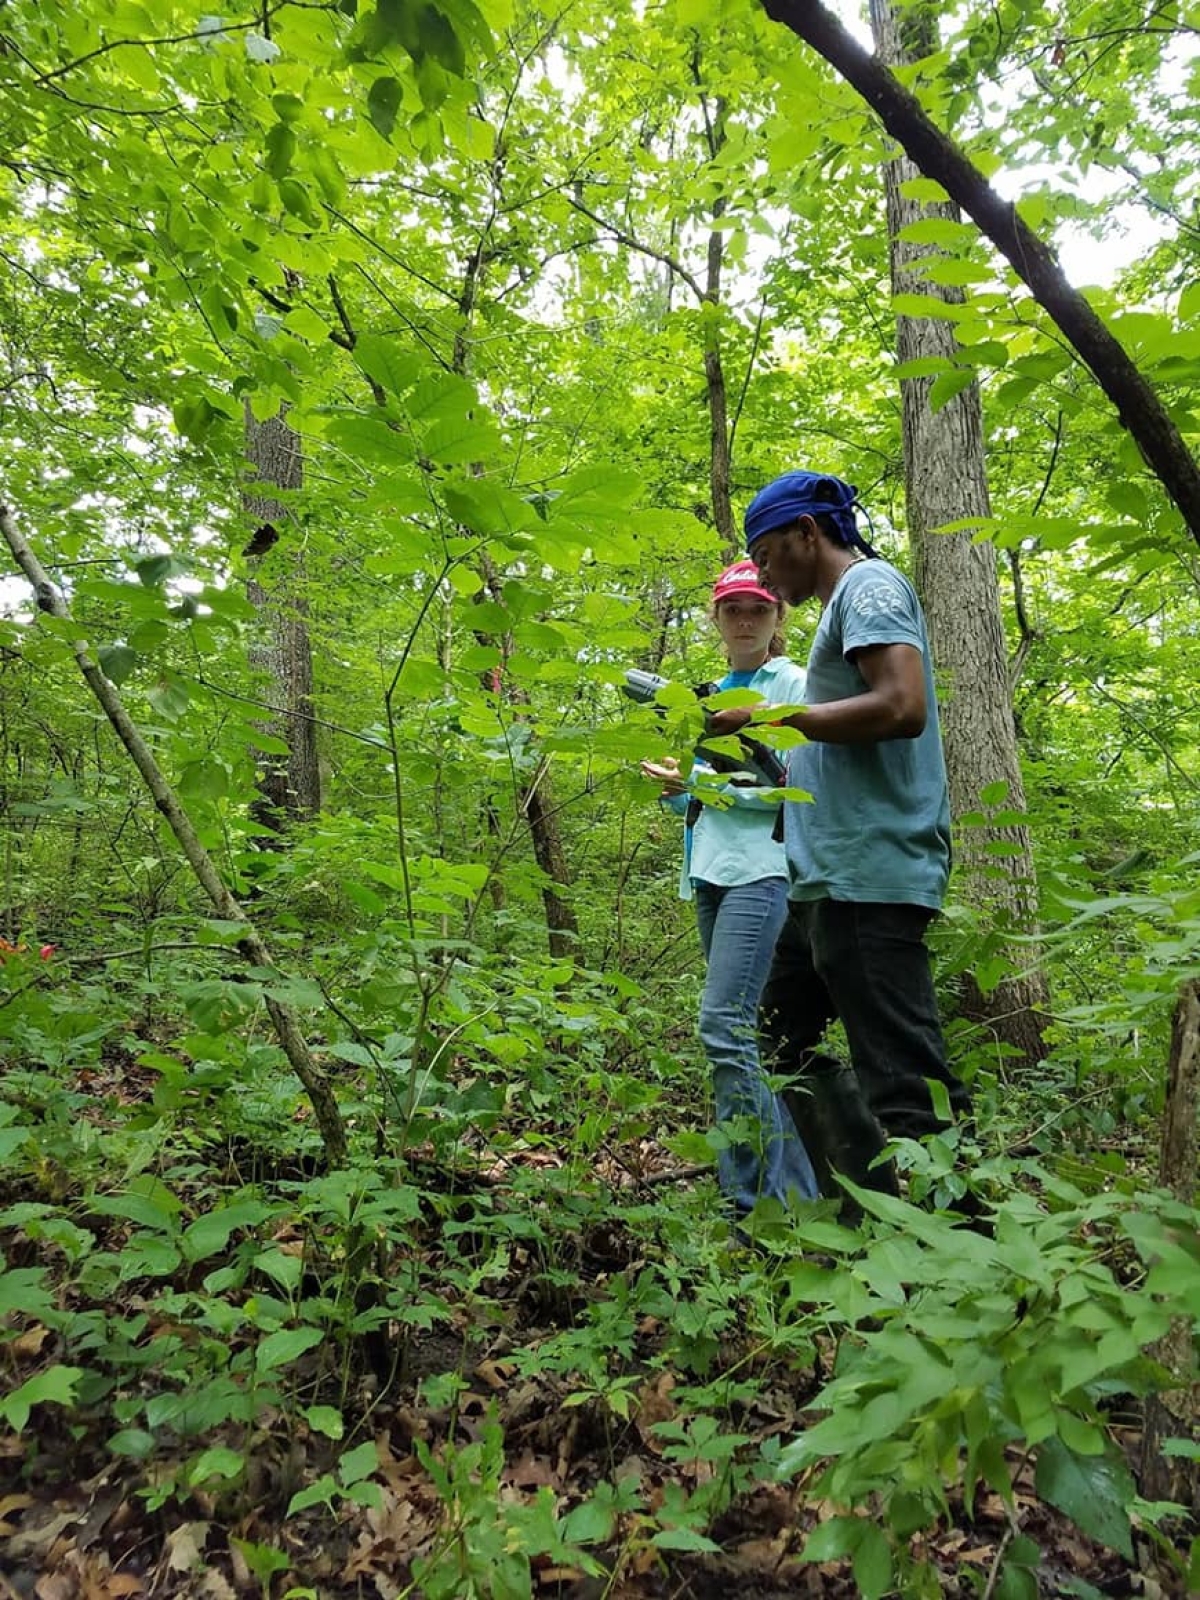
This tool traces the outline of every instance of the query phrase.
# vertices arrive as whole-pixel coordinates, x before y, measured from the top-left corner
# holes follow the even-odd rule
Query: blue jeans
[[[777,938],[787,916],[787,884],[784,878],[767,878],[731,887],[695,882],[695,899],[700,937],[707,968],[699,1022],[700,1037],[712,1069],[717,1125],[739,1118],[752,1118],[759,1131],[753,1143],[736,1143],[718,1152],[718,1174],[722,1190],[739,1214],[747,1213],[761,1198],[816,1197],[818,1190],[811,1163],[786,1106],[771,1090],[759,1058],[756,1033],[758,1008]]]

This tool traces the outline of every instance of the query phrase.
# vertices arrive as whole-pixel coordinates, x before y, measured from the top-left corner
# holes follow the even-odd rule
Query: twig
[[[164,775],[152,751],[126,709],[117,687],[104,675],[83,638],[75,638],[72,648],[78,667],[174,835],[184,858],[220,916],[241,926],[237,947],[250,966],[274,970],[275,964],[265,942],[227,886],[178,797]],[[348,1157],[345,1128],[330,1080],[313,1056],[290,1005],[268,992],[263,1000],[287,1059],[309,1096],[330,1166],[342,1167]],[[0,530],[13,558],[33,589],[38,609],[66,624],[74,624],[69,609],[17,525],[9,508],[0,503]]]

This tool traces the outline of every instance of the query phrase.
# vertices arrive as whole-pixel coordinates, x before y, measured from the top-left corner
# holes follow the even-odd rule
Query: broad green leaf
[[[852,1571],[864,1600],[881,1600],[893,1589],[893,1557],[889,1541],[881,1529],[873,1523],[867,1523],[853,1556]]]
[[[196,1488],[216,1478],[228,1481],[240,1477],[246,1468],[246,1456],[226,1446],[214,1446],[202,1451],[188,1467],[186,1475],[188,1482]]]
[[[404,348],[396,339],[374,334],[363,334],[356,340],[353,354],[356,364],[394,398],[401,398],[417,381],[426,367],[426,362],[412,350]]]
[[[934,380],[929,392],[928,401],[932,411],[939,411],[955,397],[977,381],[978,375],[973,367],[965,367],[942,373]]]
[[[73,1405],[79,1386],[85,1375],[83,1369],[56,1364],[29,1379],[0,1400],[0,1414],[16,1433],[24,1432],[32,1409],[37,1404]]]
[[[1049,1437],[1039,1445],[1035,1478],[1038,1494],[1072,1519],[1084,1533],[1131,1559],[1133,1554],[1129,1510],[1136,1490],[1127,1468],[1112,1453],[1101,1456],[1079,1456],[1069,1449],[1056,1437]]]
[[[899,238],[911,243],[932,244],[949,247],[958,247],[970,242],[977,234],[974,224],[943,217],[925,217],[914,221],[899,229]]]
[[[847,1556],[858,1548],[868,1524],[861,1518],[843,1515],[832,1517],[813,1528],[807,1536],[801,1556],[803,1561],[820,1562],[835,1560]]]
[[[287,122],[279,121],[267,132],[266,144],[265,169],[277,180],[284,178],[291,168],[296,149],[296,135]]]
[[[367,109],[369,120],[383,139],[390,140],[396,121],[403,95],[402,87],[396,78],[390,75],[378,77],[373,83],[367,97]]]
[[[119,685],[127,680],[137,665],[137,655],[127,644],[120,643],[101,647],[97,651],[98,663],[103,673],[114,684]]]
[[[969,312],[964,306],[949,303],[937,296],[901,293],[893,296],[892,303],[894,315],[913,318],[952,321],[961,321]]]
[[[256,1350],[256,1365],[259,1371],[265,1372],[290,1363],[316,1345],[322,1343],[325,1336],[319,1328],[307,1326],[291,1329],[283,1329],[267,1335],[259,1343]]]
[[[312,1484],[296,1492],[289,1502],[286,1515],[291,1516],[314,1505],[323,1504],[332,1505],[335,1498],[340,1492],[337,1484],[331,1475],[325,1473]]]
[[[651,1542],[658,1549],[700,1553],[720,1553],[721,1546],[707,1536],[694,1529],[681,1527],[663,1529],[654,1535]]]
[[[379,1470],[379,1457],[377,1447],[373,1439],[369,1439],[341,1457],[338,1463],[338,1476],[341,1482],[346,1485],[356,1484]]]
[[[199,1217],[184,1230],[181,1241],[185,1257],[192,1262],[203,1260],[226,1248],[234,1231],[257,1227],[272,1214],[272,1209],[265,1201],[243,1200],[218,1208]]]
[[[332,1406],[324,1405],[315,1405],[306,1408],[302,1414],[309,1427],[331,1439],[338,1440],[344,1436],[344,1422],[341,1412]]]

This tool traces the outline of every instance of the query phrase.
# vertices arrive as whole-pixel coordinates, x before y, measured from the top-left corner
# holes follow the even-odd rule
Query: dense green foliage
[[[35,613],[19,575],[0,590],[0,1052],[0,1345],[6,1454],[35,1493],[113,1466],[164,1530],[203,1513],[263,1592],[335,1593],[354,1576],[303,1554],[411,1501],[416,1532],[394,1543],[389,1594],[524,1596],[546,1568],[607,1575],[605,1593],[715,1552],[730,1509],[786,1483],[794,1554],[849,1563],[861,1593],[1036,1595],[1037,1546],[1019,1522],[1030,1489],[1127,1562],[1135,1533],[1176,1582],[1198,1559],[1171,1507],[1139,1500],[1117,1426],[1164,1377],[1145,1352],[1175,1318],[1200,1319],[1194,1212],[1154,1191],[1155,1146],[1175,992],[1200,973],[1196,880],[1198,561],[1193,543],[1051,323],[963,227],[940,223],[932,275],[966,290],[937,399],[979,374],[1045,934],[1023,947],[1051,975],[1053,1052],[1034,1082],[965,1019],[949,1022],[957,1067],[975,1083],[979,1128],[901,1152],[913,1205],[875,1200],[854,1232],[829,1215],[764,1218],[758,1253],[734,1249],[715,1208],[703,1067],[691,1032],[700,958],[675,886],[678,838],[636,772],[638,756],[688,747],[697,714],[682,691],[662,719],[619,694],[628,664],[694,683],[719,667],[704,608],[724,547],[710,482],[713,356],[727,391],[734,507],[782,467],[820,463],[860,484],[886,550],[903,564],[903,473],[880,170],[887,147],[865,108],[748,0],[550,12],[503,0],[270,0],[213,14],[190,0],[101,0],[78,8],[9,0],[0,31],[0,495],[70,605],[71,624]],[[911,73],[932,114],[1010,181],[1038,230],[1146,235],[1096,302],[1195,438],[1200,352],[1191,7],[1015,0],[943,17],[944,50]],[[230,889],[271,943],[272,967],[245,967],[239,922],[214,915],[76,668],[80,634],[120,692]],[[277,616],[302,617],[311,641],[322,807],[274,833],[255,802],[264,762],[286,755],[285,687],[263,650]],[[267,1002],[291,1006],[337,1094],[351,1156],[327,1171],[312,1109],[267,1021]],[[247,438],[283,413],[304,469],[265,542],[247,508]],[[964,970],[988,989],[1004,974],[995,939],[955,905],[936,936],[948,1016]],[[576,1412],[584,1471],[514,1478],[513,1457],[548,1445],[512,1397],[536,1379],[541,1417]],[[990,1493],[1008,1509],[994,1564],[955,1575],[936,1538]],[[971,1183],[997,1214],[994,1240],[966,1231],[937,1209]],[[986,790],[962,829],[1004,814],[1005,794]]]

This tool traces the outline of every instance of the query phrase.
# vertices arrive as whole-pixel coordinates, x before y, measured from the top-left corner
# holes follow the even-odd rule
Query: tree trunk
[[[901,85],[885,65],[871,57],[820,0],[763,0],[764,11],[814,48],[864,97],[921,172],[937,181],[997,247],[1079,355],[1115,408],[1145,459],[1179,509],[1195,540],[1200,544],[1200,467],[1155,390],[1085,297],[1069,284],[1053,251],[1022,221],[1016,206],[996,193],[958,144],[934,124],[914,95]]]
[[[1150,1353],[1177,1381],[1179,1386],[1152,1396],[1146,1404],[1141,1447],[1141,1494],[1149,1500],[1173,1500],[1200,1514],[1200,1463],[1181,1457],[1165,1457],[1160,1446],[1169,1437],[1196,1440],[1200,1431],[1200,1382],[1197,1378],[1194,1344],[1189,1319],[1180,1318]],[[1189,980],[1180,991],[1174,1013],[1160,1149],[1159,1184],[1189,1208],[1195,1204],[1197,1187],[1198,1119],[1200,1112],[1200,982]]]
[[[715,319],[719,314],[724,233],[716,228],[710,233],[707,250],[706,301],[713,307],[711,324],[706,316],[704,323],[704,363],[710,418],[710,484],[714,521],[721,539],[725,556],[731,561],[737,557],[740,543],[733,516],[731,497],[731,458],[730,453],[727,392],[721,353],[719,327]],[[726,203],[723,196],[718,196],[713,205],[713,220],[717,220],[724,214]]]
[[[573,908],[560,892],[561,887],[569,884],[571,880],[559,830],[544,793],[543,767],[525,791],[523,803],[529,821],[537,862],[548,881],[543,890],[543,901],[546,914],[549,952],[554,959],[574,959],[578,939],[578,926]]]
[[[975,381],[935,412],[930,403],[931,377],[902,379],[903,429],[908,521],[915,557],[915,580],[927,613],[934,659],[947,695],[941,708],[953,818],[987,809],[979,797],[988,784],[1005,783],[1004,811],[1024,812],[1025,801],[1013,717],[994,547],[965,533],[939,535],[932,530],[956,519],[991,516],[978,385]],[[1031,841],[1025,825],[960,827],[955,834],[959,891],[988,924],[1025,933],[1036,931],[1038,910]],[[904,197],[901,186],[919,175],[912,161],[900,154],[885,169],[893,289],[896,294],[922,294],[961,304],[962,292],[931,282],[920,269],[941,252],[901,237],[904,227],[926,216],[959,219],[953,204],[922,204]],[[1042,1033],[1049,1000],[1044,975],[1037,971],[1004,981],[985,995],[973,981],[964,997],[967,1012],[1031,1062],[1045,1055]],[[879,56],[891,65],[904,65],[931,52],[936,42],[930,14],[911,10],[903,27],[890,0],[871,0],[871,18]],[[897,318],[899,361],[933,357],[952,359],[958,351],[952,324],[938,318]]]
[[[712,226],[707,243],[702,332],[704,343],[704,364],[710,420],[710,487],[714,519],[727,561],[735,560],[741,547],[733,515],[731,497],[732,470],[727,391],[721,348],[720,314],[725,232],[717,225],[728,210],[725,194],[718,194],[712,202]],[[716,162],[726,142],[725,120],[726,102],[718,96],[710,113],[709,103],[701,85],[699,54],[693,58],[693,73],[701,98],[709,160]]]
[[[293,519],[293,510],[259,489],[265,483],[286,490],[298,490],[304,481],[301,439],[286,421],[286,406],[274,417],[260,423],[246,406],[245,417],[246,455],[254,470],[254,482],[244,494],[244,509],[253,529],[245,553],[255,559],[256,573],[247,582],[247,595],[258,611],[262,633],[249,652],[251,665],[265,674],[273,712],[259,723],[263,732],[287,743],[287,754],[260,752],[260,798],[253,808],[256,818],[278,833],[290,822],[312,817],[321,810],[321,781],[315,722],[312,716],[313,667],[307,617],[303,551],[297,548],[285,553],[286,572],[269,591],[260,578],[261,563]]]

